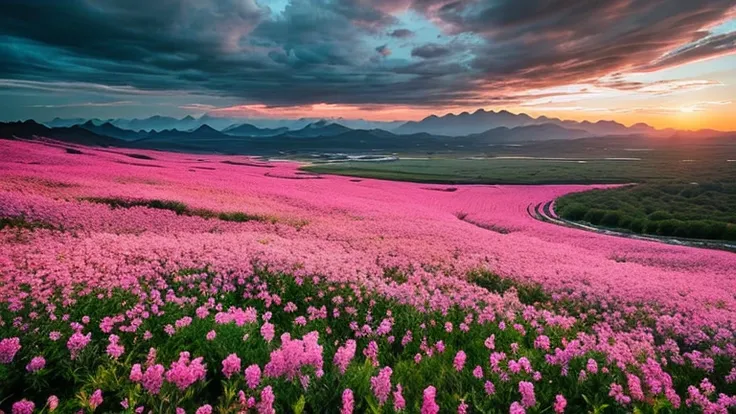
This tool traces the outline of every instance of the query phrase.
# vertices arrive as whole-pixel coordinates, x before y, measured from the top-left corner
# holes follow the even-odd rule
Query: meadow
[[[399,182],[328,175],[304,171],[294,162],[267,162],[244,156],[178,154],[154,151],[90,148],[53,142],[0,140],[0,410],[15,414],[59,412],[153,413],[415,413],[727,413],[736,406],[736,254],[615,237],[558,226],[534,219],[528,208],[566,195],[611,185],[457,185]]]

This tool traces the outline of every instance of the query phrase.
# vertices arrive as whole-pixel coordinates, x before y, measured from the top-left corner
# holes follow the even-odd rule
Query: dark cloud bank
[[[474,101],[480,87],[499,89],[541,87],[588,80],[632,69],[655,70],[735,50],[734,34],[712,35],[701,30],[733,14],[734,0],[673,1],[669,0],[554,1],[482,0],[292,0],[283,11],[270,9],[263,0],[74,0],[56,1],[4,0],[0,17],[0,78],[33,82],[85,82],[145,89],[229,97],[272,105],[288,105],[323,102],[365,105],[397,103],[415,105],[455,104]],[[417,43],[417,36],[396,17],[407,10],[438,24],[450,43]],[[409,57],[400,59],[386,41],[392,39],[411,42]]]

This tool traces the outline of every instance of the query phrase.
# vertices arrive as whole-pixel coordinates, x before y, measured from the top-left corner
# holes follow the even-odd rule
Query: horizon
[[[0,67],[0,120],[70,118],[146,118],[156,114],[178,118],[206,113],[214,116],[253,119],[361,119],[369,121],[418,121],[428,116],[475,111],[479,108],[578,121],[614,121],[628,126],[642,122],[659,129],[736,131],[736,102],[736,7],[728,0],[650,5],[640,1],[524,8],[510,1],[425,1],[373,2],[297,0],[196,2],[188,0],[151,4],[142,2],[128,11],[117,0],[107,0],[94,6],[88,3],[10,2],[0,20]]]
[[[613,119],[568,119],[545,115],[534,116],[524,112],[513,112],[505,109],[495,110],[487,110],[482,107],[472,111],[452,112],[437,114],[431,114],[419,119],[405,120],[373,121],[361,118],[325,117],[303,117],[281,118],[257,118],[239,117],[206,113],[195,113],[177,117],[159,114],[153,114],[148,116],[127,118],[123,117],[102,118],[96,117],[75,117],[67,118],[56,116],[52,118],[43,120],[31,118],[4,120],[0,120],[0,122],[18,122],[33,121],[40,124],[47,124],[59,120],[83,120],[87,122],[96,120],[108,123],[118,120],[145,120],[156,117],[169,118],[180,120],[191,118],[197,120],[207,117],[214,119],[227,119],[235,122],[229,126],[241,124],[252,124],[256,126],[264,122],[273,121],[289,122],[304,121],[314,122],[323,121],[340,124],[341,121],[361,121],[390,124],[396,124],[387,129],[394,129],[398,126],[410,122],[418,122],[434,116],[440,118],[450,115],[459,116],[466,113],[471,115],[481,111],[498,113],[505,112],[517,116],[527,115],[535,119],[542,117],[548,118],[552,121],[585,123],[586,122],[593,124],[611,122],[618,123],[628,128],[642,124],[658,130],[672,129],[685,132],[696,132],[704,130],[711,130],[719,132],[736,132],[736,129],[700,128],[689,129],[685,128],[659,128],[644,122],[623,123]],[[202,125],[208,125],[205,121]],[[350,128],[354,129],[364,129],[362,128]],[[503,128],[502,125],[496,128]]]

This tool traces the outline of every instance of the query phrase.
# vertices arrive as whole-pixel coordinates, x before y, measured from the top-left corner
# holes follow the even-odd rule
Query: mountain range
[[[266,127],[207,115],[197,118],[189,116],[180,119],[158,116],[142,119],[125,120],[121,119],[55,119],[44,125],[32,121],[0,123],[0,138],[27,138],[44,137],[76,144],[154,149],[193,152],[250,154],[261,155],[279,154],[392,152],[413,153],[453,152],[458,153],[483,153],[500,146],[516,145],[547,141],[566,141],[597,137],[609,139],[613,137],[699,138],[733,136],[732,134],[708,130],[689,132],[670,130],[657,130],[645,124],[638,124],[628,127],[612,121],[580,122],[544,117],[533,118],[525,114],[515,114],[505,111],[485,111],[481,109],[472,113],[463,113],[458,115],[430,116],[418,122],[407,122],[389,130],[380,128],[352,128],[344,124],[325,119],[305,123],[305,119],[291,121],[290,126]]]

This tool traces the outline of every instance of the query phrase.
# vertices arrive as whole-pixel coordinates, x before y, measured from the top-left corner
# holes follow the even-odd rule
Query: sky
[[[219,116],[254,118],[342,117],[375,120],[419,120],[431,114],[457,113],[481,108],[581,120],[614,120],[630,125],[641,121],[660,128],[736,130],[736,0],[725,0],[261,0],[3,0],[0,16],[0,120],[68,118],[129,118],[156,115],[178,116],[209,114]]]

